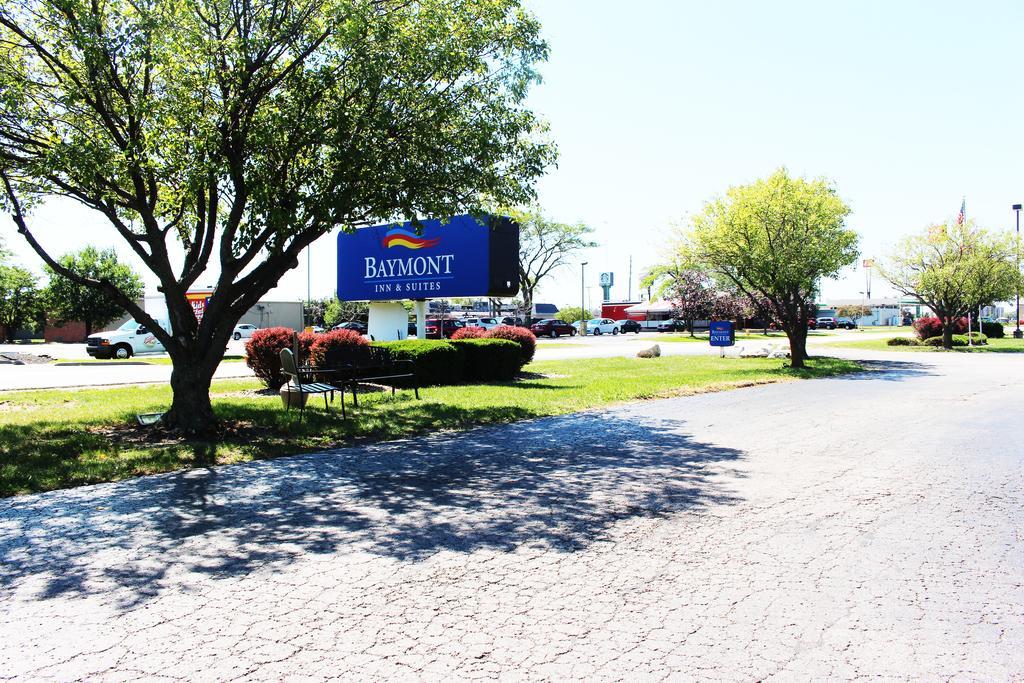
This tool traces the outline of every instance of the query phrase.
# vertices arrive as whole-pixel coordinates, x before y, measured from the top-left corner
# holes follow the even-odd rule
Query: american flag
[[[966,217],[965,210],[965,198],[963,198],[959,213],[957,217],[957,221],[956,221],[958,225],[963,225],[965,221]]]

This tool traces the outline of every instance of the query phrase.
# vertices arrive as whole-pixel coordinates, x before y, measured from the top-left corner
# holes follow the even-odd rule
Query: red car
[[[456,320],[446,319],[442,321],[434,320],[432,321],[428,320],[426,324],[426,338],[430,338],[437,339],[442,337],[450,338],[455,331],[465,326],[461,320]],[[440,331],[443,330],[443,335]]]
[[[556,338],[564,333],[573,336],[577,333],[576,329],[569,324],[556,319],[543,319],[530,326],[530,330],[537,336],[548,336],[552,338]]]

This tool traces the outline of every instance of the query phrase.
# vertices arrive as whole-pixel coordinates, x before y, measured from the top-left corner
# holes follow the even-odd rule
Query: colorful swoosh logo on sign
[[[401,228],[393,228],[386,233],[382,243],[385,248],[398,247],[402,247],[410,249],[419,249],[432,247],[439,243],[440,238],[434,238],[430,239],[418,236],[414,232]]]

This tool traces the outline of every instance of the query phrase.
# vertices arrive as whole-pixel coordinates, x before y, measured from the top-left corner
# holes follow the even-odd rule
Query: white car
[[[235,326],[232,336],[235,341],[245,338],[250,338],[254,332],[258,329],[255,325],[249,324],[239,324]]]
[[[496,318],[467,318],[463,321],[467,327],[479,327],[488,330],[495,328],[500,324]]]
[[[607,318],[596,318],[586,321],[587,333],[597,336],[604,334],[618,335],[620,331],[619,325],[614,320]],[[573,327],[579,330],[580,323],[578,321],[573,323]]]

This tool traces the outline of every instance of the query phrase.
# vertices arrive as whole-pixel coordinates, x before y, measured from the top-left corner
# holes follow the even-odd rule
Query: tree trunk
[[[692,320],[688,320],[687,322],[687,326],[689,333],[691,337],[694,337],[694,321]]]
[[[83,321],[85,326],[85,336],[88,337],[92,334],[92,324],[91,320],[87,319]]]
[[[217,421],[213,411],[209,393],[212,377],[216,364],[212,368],[191,358],[174,358],[171,382],[173,396],[171,408],[164,415],[163,422],[167,427],[185,436],[211,435],[216,431]]]
[[[523,289],[523,306],[524,308],[523,317],[525,325],[529,327],[532,316],[533,302],[533,294],[532,290]]]
[[[942,343],[944,349],[953,349],[953,336],[955,323],[953,317],[944,318],[943,328]]]
[[[807,330],[805,325],[802,326],[798,323],[796,327],[786,326],[785,331],[790,343],[791,358],[790,367],[796,369],[801,369],[805,367],[805,361],[808,357],[806,349]]]

